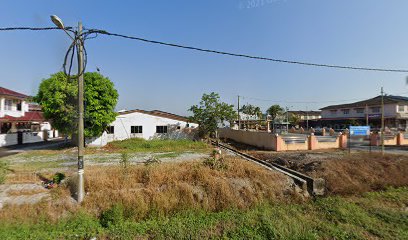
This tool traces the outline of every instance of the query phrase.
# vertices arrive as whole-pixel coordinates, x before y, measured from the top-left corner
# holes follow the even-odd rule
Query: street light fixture
[[[59,28],[63,30],[64,30],[65,33],[74,41],[76,40],[69,34],[65,28],[65,27],[62,21],[59,17],[55,15],[51,15],[50,17],[53,23]]]
[[[84,69],[83,44],[82,37],[82,24],[80,21],[78,24],[78,29],[74,38],[67,32],[61,19],[57,15],[52,15],[51,18],[52,22],[59,28],[63,30],[73,41],[76,45],[78,50],[77,52],[78,66],[78,180],[77,199],[78,203],[82,203],[84,196],[84,162],[83,158],[84,154],[84,75],[83,77]]]

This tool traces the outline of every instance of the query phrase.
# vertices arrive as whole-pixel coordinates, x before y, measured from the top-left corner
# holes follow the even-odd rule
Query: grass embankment
[[[104,212],[99,218],[86,212],[78,212],[55,223],[50,224],[46,219],[39,217],[35,223],[20,223],[11,221],[0,221],[0,239],[73,239],[93,237],[127,239],[146,239],[150,238],[167,239],[196,239],[219,238],[244,239],[408,239],[408,187],[398,189],[389,189],[384,192],[367,193],[360,197],[329,197],[302,203],[288,202],[266,203],[242,210],[234,209],[227,209],[216,212],[210,212],[198,209],[189,209],[178,212],[170,216],[164,216],[152,215],[140,221],[134,220],[131,212],[127,211],[123,205],[116,205],[109,210]]]
[[[115,141],[110,143],[104,147],[105,150],[117,152],[170,152],[205,151],[209,151],[212,147],[206,143],[201,141],[183,140],[159,139],[147,140],[139,138],[132,138],[121,141]]]
[[[408,186],[408,156],[396,155],[391,155],[391,154],[383,156],[378,153],[374,153],[370,154],[366,153],[359,153],[357,154],[345,155],[339,158],[326,159],[320,162],[319,166],[316,168],[309,168],[309,172],[308,170],[307,163],[303,168],[305,173],[315,177],[320,177],[325,179],[327,183],[328,193],[333,194],[350,195],[373,191],[383,190],[389,187],[397,187]]]

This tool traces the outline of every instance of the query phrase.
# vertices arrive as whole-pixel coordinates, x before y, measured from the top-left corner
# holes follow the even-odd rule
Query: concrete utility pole
[[[78,203],[82,203],[84,196],[84,156],[84,97],[84,74],[83,70],[84,66],[83,49],[83,43],[81,34],[82,32],[82,24],[80,21],[78,24],[78,38],[77,42],[78,46],[77,56],[78,60],[78,193],[77,197]]]
[[[365,107],[366,119],[366,126],[369,126],[369,118],[368,111],[368,107],[367,103]]]
[[[238,107],[237,105],[238,119],[238,130],[240,130],[241,129],[240,124],[240,97],[238,94],[238,105],[237,103]]]
[[[70,35],[65,28],[63,23],[61,19],[56,15],[52,15],[51,18],[52,22],[59,28],[63,30],[73,41],[76,45],[78,49],[77,53],[78,65],[78,180],[77,199],[78,203],[82,203],[84,196],[84,162],[83,158],[84,152],[84,89],[84,66],[83,43],[84,43],[81,35],[83,30],[81,21],[78,24],[78,31],[76,34],[75,38]]]
[[[381,150],[383,156],[384,154],[384,96],[383,87],[381,87]]]
[[[289,117],[288,113],[289,115],[288,111],[289,109],[290,108],[286,107],[286,130],[288,134],[289,130],[288,132],[289,123],[288,120],[289,122]]]

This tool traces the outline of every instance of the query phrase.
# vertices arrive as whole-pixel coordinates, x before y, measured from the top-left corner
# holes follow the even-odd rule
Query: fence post
[[[397,135],[397,145],[399,146],[403,145],[404,137],[403,133],[399,132]]]
[[[282,137],[277,134],[274,135],[275,145],[274,143],[275,151],[277,151],[278,152],[283,150],[283,143],[282,145],[283,140]]]
[[[378,133],[372,133],[370,136],[370,145],[373,146],[377,146],[379,145],[378,136],[379,136]]]
[[[308,136],[308,149],[311,150],[317,149],[317,139],[316,137],[312,132],[310,136]]]
[[[338,146],[342,149],[346,149],[347,147],[347,134],[343,133],[339,136],[339,140],[340,146]]]

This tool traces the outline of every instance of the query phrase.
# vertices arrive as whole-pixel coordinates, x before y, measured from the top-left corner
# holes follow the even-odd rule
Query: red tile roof
[[[24,94],[16,92],[6,88],[0,87],[0,95],[13,96],[13,97],[22,98],[27,98],[28,96]]]
[[[21,117],[15,117],[7,115],[4,115],[6,116],[0,118],[0,121],[4,122],[5,121],[21,122],[40,121],[45,121],[45,119],[42,112],[25,112],[25,116]]]

